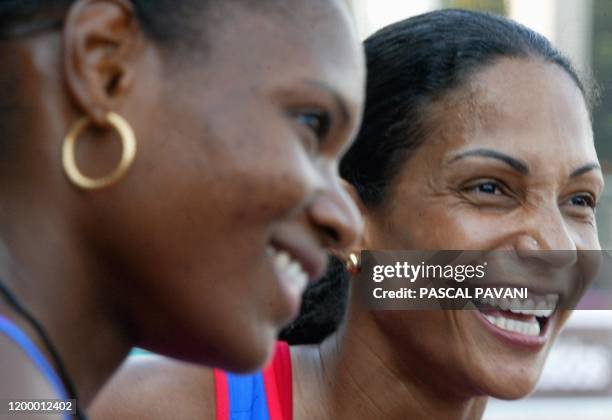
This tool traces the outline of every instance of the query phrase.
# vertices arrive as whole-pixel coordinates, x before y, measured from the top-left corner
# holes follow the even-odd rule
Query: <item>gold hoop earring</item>
[[[361,259],[359,254],[355,252],[351,252],[348,256],[346,263],[346,268],[348,272],[354,275],[358,274],[360,270],[361,266]]]
[[[78,120],[65,137],[62,152],[62,160],[64,171],[71,182],[79,188],[87,190],[94,190],[112,186],[122,178],[129,169],[133,162],[136,154],[136,142],[134,133],[128,122],[119,115],[113,112],[109,112],[106,117],[107,122],[118,132],[122,143],[122,154],[120,162],[114,170],[109,174],[100,178],[91,178],[83,175],[76,164],[75,153],[75,145],[78,138],[82,131],[90,125],[91,121],[89,117],[84,117]]]

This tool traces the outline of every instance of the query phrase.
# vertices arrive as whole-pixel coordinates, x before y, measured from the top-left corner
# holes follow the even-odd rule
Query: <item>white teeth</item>
[[[301,266],[296,262],[291,262],[288,267],[287,272],[292,274],[293,275],[297,275],[301,270]]]
[[[283,278],[288,279],[293,283],[299,285],[304,288],[308,281],[308,276],[299,262],[291,257],[287,252],[278,250],[271,247],[267,247],[266,252],[271,256],[276,272]]]
[[[534,337],[541,335],[541,327],[536,317],[541,318],[548,318],[553,314],[556,308],[559,297],[557,294],[549,294],[545,296],[532,295],[532,297],[524,300],[518,299],[494,299],[490,298],[481,300],[477,305],[485,305],[492,308],[506,312],[523,315],[522,317],[511,317],[507,316],[502,313],[497,315],[482,313],[488,322],[503,330]]]
[[[550,317],[556,308],[558,300],[558,295],[554,294],[550,294],[543,297],[536,297],[523,300],[515,299],[503,299],[486,298],[479,301],[476,305],[486,305],[488,306],[517,314],[540,317]]]
[[[289,265],[291,261],[291,260],[290,256],[285,252],[281,251],[280,250],[275,257],[275,261],[277,268],[279,268],[283,270],[287,268],[288,268]]]
[[[498,318],[494,318],[494,324],[500,328],[505,329],[506,325],[506,318],[500,317],[496,317]]]
[[[536,307],[534,315],[540,317],[548,317],[552,314],[554,310],[552,309],[547,308],[547,303],[544,301],[540,301]]]
[[[556,308],[558,302],[559,296],[557,295],[547,295],[546,299],[546,304],[548,308]]]
[[[531,336],[540,336],[540,326],[538,322],[534,320],[532,321],[525,321],[507,318],[502,316],[485,315],[485,318],[492,324],[501,329],[508,331]]]

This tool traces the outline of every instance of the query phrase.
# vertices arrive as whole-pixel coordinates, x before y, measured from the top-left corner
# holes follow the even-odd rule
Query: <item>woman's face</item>
[[[110,256],[122,280],[116,293],[124,301],[138,344],[154,351],[236,370],[254,369],[268,358],[279,329],[297,315],[304,287],[323,273],[327,259],[325,247],[347,247],[359,238],[362,222],[357,209],[342,188],[337,172],[338,160],[353,138],[361,117],[365,73],[361,47],[346,12],[338,2],[293,2],[287,10],[279,1],[278,10],[223,6],[223,20],[209,17],[203,25],[209,25],[202,48],[173,52],[151,46],[142,53],[127,100],[118,110],[132,125],[139,142],[138,154],[128,176],[111,193],[90,193],[96,209],[97,224],[89,227]],[[116,200],[109,200],[109,194],[116,194]]]
[[[576,85],[561,67],[534,59],[502,59],[478,73],[469,84],[431,107],[426,118],[430,136],[404,165],[394,183],[385,207],[366,216],[366,245],[368,249],[543,250],[592,250],[600,248],[593,207],[602,193],[603,180],[594,146],[590,121],[583,96]],[[382,328],[404,352],[402,357],[418,360],[429,380],[450,392],[468,395],[490,395],[502,398],[518,398],[530,392],[536,384],[549,350],[570,312],[558,310],[547,320],[534,345],[525,346],[520,333],[515,333],[508,339],[507,331],[490,323],[477,311],[427,311],[379,312],[375,315]],[[428,372],[448,372],[442,377],[432,377]]]

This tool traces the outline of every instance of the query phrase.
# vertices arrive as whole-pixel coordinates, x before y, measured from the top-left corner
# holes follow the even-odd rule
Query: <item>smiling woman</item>
[[[364,57],[344,4],[339,0],[294,1],[30,0],[0,3],[0,119],[1,141],[0,298],[0,397],[47,398],[67,394],[85,407],[134,345],[185,360],[243,371],[259,367],[271,356],[278,330],[297,315],[302,290],[323,274],[327,260],[326,247],[348,247],[359,237],[362,223],[356,207],[342,187],[337,169],[339,159],[357,130],[363,104]]]
[[[557,270],[577,264],[574,252],[599,249],[594,211],[604,185],[594,146],[588,105],[583,87],[569,63],[544,38],[508,20],[484,14],[450,10],[415,17],[383,29],[365,42],[368,61],[368,98],[362,131],[340,166],[341,172],[358,191],[366,221],[364,249],[409,249],[510,250],[535,257],[550,279]],[[326,418],[481,418],[488,395],[511,400],[527,395],[534,388],[549,350],[570,312],[559,309],[540,319],[532,314],[515,314],[499,306],[499,300],[492,300],[484,316],[478,311],[399,311],[361,312],[353,301],[341,331],[317,347],[331,387],[324,403],[333,415]],[[306,296],[305,319],[312,319],[318,300],[325,289],[323,283]],[[305,395],[296,399],[297,417],[312,410],[306,402],[314,389],[300,385]],[[309,363],[305,346],[294,352],[296,377]],[[297,323],[284,336],[290,340],[303,334],[307,326]],[[324,281],[328,287],[342,287],[337,275]],[[306,373],[299,382],[315,382],[316,378]],[[548,287],[544,279],[527,287]],[[567,259],[552,250],[566,250]],[[518,319],[526,328],[514,328]],[[364,398],[363,406],[354,400]]]

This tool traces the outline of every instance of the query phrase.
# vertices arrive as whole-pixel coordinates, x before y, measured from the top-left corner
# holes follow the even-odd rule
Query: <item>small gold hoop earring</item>
[[[346,263],[346,268],[348,272],[354,275],[358,274],[360,270],[361,266],[361,259],[359,254],[355,252],[351,252],[348,256]]]
[[[78,138],[82,131],[90,125],[91,121],[89,117],[84,117],[78,120],[65,137],[62,152],[62,161],[64,170],[70,181],[78,187],[87,190],[95,190],[111,186],[121,179],[129,169],[133,162],[136,154],[136,142],[134,133],[127,121],[119,115],[113,112],[109,112],[106,117],[107,122],[118,132],[122,143],[122,154],[120,162],[114,170],[109,174],[100,178],[91,178],[83,175],[76,164],[75,153],[75,145]]]

